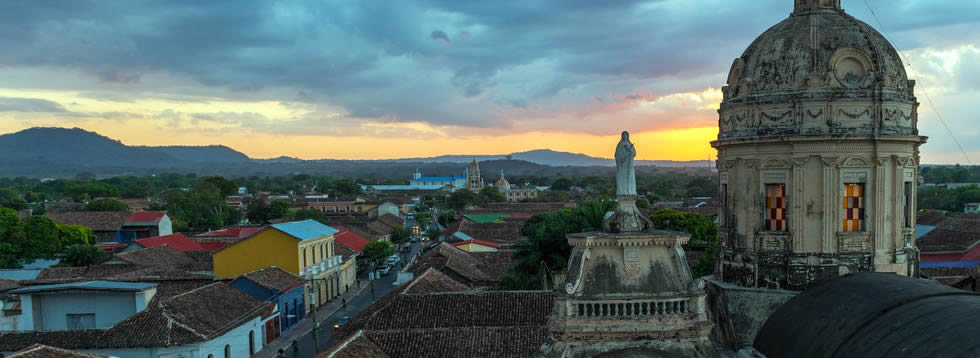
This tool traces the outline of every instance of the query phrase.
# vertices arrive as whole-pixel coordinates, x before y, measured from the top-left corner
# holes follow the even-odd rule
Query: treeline
[[[941,210],[956,213],[963,212],[965,204],[980,202],[980,186],[976,185],[970,185],[949,189],[942,187],[934,187],[921,190],[917,193],[917,206],[919,210]]]
[[[957,164],[953,166],[925,166],[921,168],[920,173],[926,183],[933,183],[937,184],[948,183],[980,183],[980,166],[962,166]]]

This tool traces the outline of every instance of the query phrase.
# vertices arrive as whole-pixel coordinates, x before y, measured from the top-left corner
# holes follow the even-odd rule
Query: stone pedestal
[[[604,220],[603,225],[603,231],[611,233],[628,232],[640,232],[654,229],[652,222],[636,207],[636,195],[617,195],[618,205],[612,216]]]
[[[562,282],[556,282],[555,312],[549,323],[551,333],[556,342],[543,351],[562,357],[588,357],[612,353],[654,355],[670,354],[686,356],[717,356],[708,338],[712,326],[707,316],[703,280],[693,280],[682,247],[691,238],[687,233],[659,230],[619,233],[597,232],[571,234],[566,237],[573,248],[567,274]]]

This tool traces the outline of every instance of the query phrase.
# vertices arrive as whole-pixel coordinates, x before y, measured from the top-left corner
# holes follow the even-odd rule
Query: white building
[[[205,358],[247,357],[263,348],[267,320],[277,317],[278,313],[275,303],[259,301],[225,284],[218,282],[167,298],[154,297],[145,308],[107,328],[41,330],[0,332],[0,352],[6,355],[37,343],[94,354],[122,357],[145,358],[168,357]],[[137,293],[149,294],[149,287],[137,292],[143,284],[111,282],[122,285],[134,285],[126,288],[135,302]],[[39,300],[31,299],[31,305],[37,306],[33,302],[42,302],[40,310],[29,312],[24,311],[24,316],[37,316],[32,312],[42,312],[58,305],[51,306],[43,299]],[[66,292],[70,290],[49,287],[28,292],[32,296],[42,295],[46,292]],[[101,290],[111,290],[114,286],[103,283],[84,283],[78,287],[97,287]],[[100,323],[99,313],[110,311],[103,307],[95,307],[95,321]],[[107,296],[93,298],[99,300],[117,295],[113,292]],[[90,294],[99,292],[95,289],[82,289]],[[42,324],[55,324],[41,317]],[[67,315],[76,313],[62,313],[52,312]]]

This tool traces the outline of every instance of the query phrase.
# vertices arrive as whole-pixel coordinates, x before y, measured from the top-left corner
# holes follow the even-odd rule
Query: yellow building
[[[461,241],[453,243],[451,245],[461,250],[468,252],[493,252],[498,251],[501,245],[497,243],[473,239],[471,240]]]
[[[312,299],[308,291],[307,299],[317,305],[321,305],[340,295],[344,284],[342,277],[344,267],[353,267],[353,260],[345,260],[334,252],[334,234],[339,231],[313,220],[308,220],[274,224],[217,251],[213,255],[215,276],[219,279],[233,279],[245,273],[271,266],[277,266],[310,281],[309,288],[314,290]]]

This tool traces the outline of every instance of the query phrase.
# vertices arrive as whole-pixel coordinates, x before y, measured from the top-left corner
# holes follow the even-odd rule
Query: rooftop
[[[108,356],[91,354],[54,347],[41,344],[35,344],[31,346],[7,356],[10,358],[108,358]]]
[[[166,235],[134,240],[137,243],[145,248],[155,247],[166,244],[168,246],[179,251],[208,251],[204,246],[180,233]]]
[[[130,216],[130,212],[96,211],[91,212],[75,212],[49,213],[45,215],[49,218],[59,223],[69,225],[79,225],[88,227],[94,231],[118,231],[126,222]]]
[[[142,283],[109,281],[86,281],[84,282],[75,282],[58,284],[34,286],[22,288],[10,291],[10,293],[19,294],[25,294],[47,292],[70,290],[89,290],[110,291],[133,292],[139,292],[158,286],[154,283]]]
[[[125,225],[154,225],[158,223],[166,215],[166,211],[139,211],[135,212],[132,212],[125,222]]]
[[[311,219],[300,221],[296,221],[270,225],[271,227],[302,241],[313,239],[337,233],[338,230]]]
[[[359,253],[363,253],[363,249],[370,241],[366,239],[351,231],[345,231],[335,235],[335,242],[340,244],[345,247],[349,248]]]
[[[260,286],[274,291],[285,292],[298,286],[305,284],[305,280],[276,266],[273,266],[246,273],[235,280],[247,279]]]

